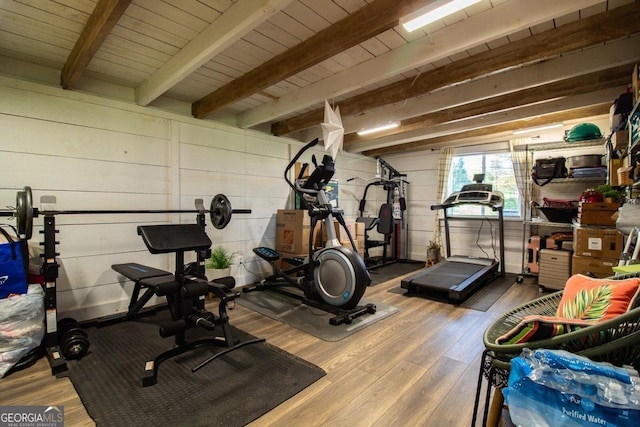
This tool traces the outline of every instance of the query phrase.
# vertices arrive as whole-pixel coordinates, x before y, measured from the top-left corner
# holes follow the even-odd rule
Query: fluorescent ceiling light
[[[398,127],[401,123],[396,121],[397,122],[393,122],[383,125],[372,128],[359,131],[356,133],[360,136],[368,135],[373,133],[391,129]]]
[[[555,123],[553,124],[545,125],[541,126],[528,128],[524,129],[521,129],[513,131],[513,134],[516,135],[545,130],[561,127],[564,125],[561,123]]]
[[[482,0],[436,0],[431,3],[404,17],[400,20],[403,27],[410,32],[450,15],[478,2]]]

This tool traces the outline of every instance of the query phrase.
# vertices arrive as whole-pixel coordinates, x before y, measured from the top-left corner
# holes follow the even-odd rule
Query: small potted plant
[[[596,191],[602,194],[604,201],[608,203],[621,203],[624,198],[624,194],[619,190],[615,188],[608,184],[602,184],[596,188]]]
[[[435,240],[430,240],[427,247],[427,266],[433,265],[439,262],[440,256],[441,247],[440,243]]]
[[[213,280],[222,277],[226,277],[230,275],[231,267],[237,253],[228,250],[222,246],[217,246],[212,249],[210,258],[205,262],[206,273],[208,280]]]

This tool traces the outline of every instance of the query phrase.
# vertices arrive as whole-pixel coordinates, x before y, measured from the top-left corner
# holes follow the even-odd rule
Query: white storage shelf
[[[527,247],[531,236],[536,234],[543,235],[563,231],[572,231],[572,223],[556,222],[548,221],[544,215],[533,204],[534,200],[539,206],[543,206],[543,199],[578,200],[583,191],[589,188],[606,183],[606,177],[584,177],[576,178],[568,177],[566,178],[555,178],[543,186],[537,186],[530,177],[526,187],[525,204],[523,225],[524,229],[523,252],[522,273],[519,280],[526,276],[538,277],[538,273],[531,273],[527,267],[529,257]],[[556,142],[527,145],[526,150],[531,153],[534,163],[536,158],[553,157],[569,157],[573,155],[594,154],[605,154],[605,139],[597,139],[580,142]],[[531,170],[534,164],[527,164],[527,170]]]

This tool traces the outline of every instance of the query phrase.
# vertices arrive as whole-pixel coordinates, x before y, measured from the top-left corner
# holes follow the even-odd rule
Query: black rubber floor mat
[[[222,348],[203,347],[165,361],[159,365],[158,383],[150,387],[141,387],[145,362],[173,346],[173,338],[160,338],[157,325],[163,313],[140,320],[120,323],[106,327],[86,329],[91,343],[90,352],[81,360],[69,362],[69,376],[88,412],[98,426],[122,426],[126,425],[147,426],[243,426],[267,412],[324,376],[325,372],[318,367],[267,343],[251,344],[222,356],[194,373],[190,369]],[[234,335],[244,340],[254,338],[233,328]],[[201,330],[193,329],[194,335],[202,335]]]
[[[416,261],[408,261],[404,262],[397,262],[382,266],[370,268],[369,271],[372,281],[370,286],[374,286],[406,274],[410,272],[416,271],[424,267],[425,263]]]

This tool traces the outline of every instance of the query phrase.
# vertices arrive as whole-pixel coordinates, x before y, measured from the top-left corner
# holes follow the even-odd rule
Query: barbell
[[[210,208],[206,210],[202,199],[196,199],[195,202],[196,209],[192,210],[41,210],[33,207],[32,192],[30,186],[25,186],[22,190],[17,192],[16,197],[16,205],[14,209],[8,209],[0,210],[0,217],[16,217],[17,229],[20,236],[28,240],[32,237],[33,219],[41,215],[47,216],[54,215],[79,215],[102,214],[138,214],[171,213],[209,213],[212,224],[216,229],[222,229],[226,227],[230,221],[233,214],[247,214],[251,213],[251,209],[233,209],[229,200],[224,194],[217,194],[212,200],[210,204]]]

